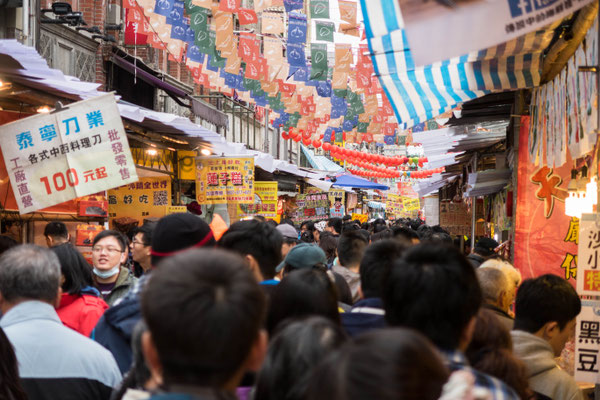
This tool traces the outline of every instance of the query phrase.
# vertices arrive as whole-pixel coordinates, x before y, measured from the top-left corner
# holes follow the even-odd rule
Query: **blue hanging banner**
[[[299,13],[289,13],[288,36],[288,43],[306,43],[307,31],[307,22],[306,15]]]
[[[297,9],[303,9],[304,4],[303,0],[284,0],[284,5],[286,12],[290,12]]]
[[[290,66],[301,67],[305,67],[306,65],[304,44],[288,43],[287,48],[287,59]]]

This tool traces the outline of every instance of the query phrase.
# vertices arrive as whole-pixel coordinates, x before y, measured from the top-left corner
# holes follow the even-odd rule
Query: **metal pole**
[[[472,216],[471,245],[471,251],[474,247],[475,243],[476,221],[477,198],[478,197],[473,197],[472,200]],[[477,166],[477,153],[475,153],[474,157],[473,168],[472,173],[476,172]]]
[[[30,22],[29,18],[30,10],[29,4],[29,0],[23,0],[22,9],[22,27],[23,31],[22,32],[22,36],[23,44],[27,46],[30,44],[29,22]]]

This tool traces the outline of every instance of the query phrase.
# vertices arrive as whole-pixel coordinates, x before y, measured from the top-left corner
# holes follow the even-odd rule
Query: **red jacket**
[[[91,295],[86,294],[78,295],[73,295],[63,292],[59,308],[56,310],[60,319],[64,325],[88,337],[96,325],[98,321],[108,307],[107,303],[101,298]]]

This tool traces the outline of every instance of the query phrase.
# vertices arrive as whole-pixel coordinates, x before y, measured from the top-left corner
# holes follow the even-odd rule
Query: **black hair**
[[[406,247],[394,240],[387,239],[375,242],[368,246],[365,251],[359,269],[362,294],[366,298],[381,298],[383,294],[383,286],[384,282],[389,275],[394,261],[400,258]]]
[[[271,219],[270,219],[265,222],[265,223],[270,226],[274,228],[276,228],[278,225],[279,224],[275,221]]]
[[[384,294],[383,298],[387,322],[393,326],[403,326],[413,328],[421,332],[442,349],[451,350],[457,349],[463,332],[470,321],[477,313],[482,303],[482,296],[479,284],[473,268],[467,259],[454,248],[430,243],[416,245],[409,249],[394,264],[389,278],[384,286]]]
[[[0,398],[4,399],[19,400],[27,400],[27,396],[21,384],[21,379],[19,378],[18,363],[14,349],[11,343],[2,328],[0,328],[0,358],[2,361],[0,364]]]
[[[218,242],[218,246],[222,248],[235,251],[243,256],[251,255],[256,259],[264,279],[272,279],[275,274],[275,269],[281,261],[281,250],[283,242],[283,237],[279,231],[268,224],[255,220],[248,220],[246,221],[239,221],[231,225]]]
[[[332,262],[335,258],[337,254],[338,238],[334,236],[329,232],[321,232],[319,238],[319,247],[325,252],[328,262]]]
[[[386,223],[384,219],[379,218],[372,222],[373,233],[378,233],[388,228]]]
[[[433,234],[433,230],[430,226],[423,224],[416,229],[416,231],[418,236],[421,242],[422,241],[426,241],[430,240]]]
[[[310,220],[306,220],[308,221],[304,221],[300,226],[301,228],[305,226],[306,226],[306,230],[312,232],[316,229],[313,222]]]
[[[282,222],[279,224],[288,224],[295,228],[295,225],[292,219],[288,218],[284,218],[284,219],[280,221]]]
[[[341,218],[334,217],[327,219],[327,226],[332,227],[334,230],[336,234],[340,234],[342,232],[343,222]]]
[[[406,226],[394,226],[392,229],[392,234],[395,240],[407,245],[411,245],[414,239],[419,239],[417,232],[411,228]]]
[[[431,227],[434,233],[443,233],[448,234],[450,233],[438,224]]]
[[[515,316],[514,329],[534,333],[540,330],[546,323],[556,321],[561,331],[567,324],[567,323],[577,317],[581,310],[581,301],[575,289],[566,281],[557,275],[547,274],[536,278],[524,280],[519,288],[517,292],[515,303]]]
[[[301,233],[300,241],[306,243],[314,243],[315,241],[312,231],[306,231]]]
[[[136,236],[139,233],[143,234],[142,235],[142,241],[144,246],[151,246],[152,242],[152,235],[154,228],[157,224],[145,224],[140,227],[137,227],[133,229],[132,234],[132,238]]]
[[[440,243],[453,246],[453,241],[450,235],[446,233],[442,232],[434,232],[431,237],[430,240],[437,243]]]
[[[142,292],[141,306],[143,316],[147,324],[163,370],[163,377],[166,385],[179,384],[190,384],[220,389],[240,370],[259,334],[263,322],[266,301],[262,290],[240,256],[217,249],[194,249],[163,259]]]
[[[63,222],[59,221],[52,221],[45,225],[44,232],[44,236],[47,236],[57,238],[61,238],[68,239],[69,234],[66,226]]]
[[[17,246],[19,243],[17,241],[10,237],[5,235],[0,235],[0,255],[11,248]]]
[[[368,242],[364,235],[357,231],[346,231],[341,234],[338,241],[337,252],[339,261],[342,266],[347,266],[359,264],[361,260]]]
[[[311,377],[308,400],[361,400],[368,399],[391,400],[401,399],[406,400],[437,400],[441,395],[443,386],[449,377],[449,373],[438,353],[428,340],[417,332],[407,329],[397,328],[371,331],[343,345],[315,369]]]
[[[264,216],[260,215],[255,215],[253,218],[261,222],[266,222],[266,218]]]
[[[341,327],[328,319],[318,316],[314,316],[305,319],[288,321],[290,323],[282,323],[270,343],[265,360],[257,378],[256,387],[254,398],[264,400],[303,400],[309,388],[308,383],[312,371],[323,358],[330,352],[338,348],[348,339]]]
[[[270,335],[274,332],[280,322],[288,318],[295,318],[313,315],[321,315],[340,325],[340,320],[337,302],[337,292],[327,273],[319,269],[310,269],[293,270],[286,275],[271,293],[269,311],[266,325]]]
[[[60,263],[61,273],[64,277],[64,281],[61,287],[64,293],[79,295],[83,289],[94,285],[91,266],[77,249],[69,243],[65,243],[60,245],[50,248],[57,256]]]
[[[96,245],[99,241],[107,237],[114,237],[118,241],[123,252],[128,251],[128,240],[126,236],[122,233],[118,231],[114,230],[104,230],[99,233],[95,236],[93,241],[92,246]]]
[[[374,242],[391,238],[392,236],[392,231],[389,229],[385,229],[383,230],[378,232],[371,235],[371,241]]]

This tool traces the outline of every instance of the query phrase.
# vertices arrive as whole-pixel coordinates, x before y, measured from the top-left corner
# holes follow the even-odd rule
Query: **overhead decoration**
[[[374,74],[375,70],[366,43],[344,44],[334,42],[341,35],[360,36],[364,29],[358,17],[358,2],[349,0],[313,0],[307,9],[303,0],[255,0],[253,9],[240,7],[240,0],[215,1],[207,0],[126,0],[123,5],[127,10],[126,45],[147,43],[155,48],[167,51],[169,59],[184,64],[189,68],[196,83],[205,87],[270,110],[271,124],[286,131],[293,127],[303,133],[289,139],[317,148],[327,142],[341,144],[379,141],[383,143],[395,140],[398,123],[392,106]],[[339,8],[340,16],[332,20],[335,5]],[[304,11],[310,13],[311,19],[309,24]]]
[[[450,59],[423,66],[415,65],[411,51],[411,44],[407,41],[402,14],[396,0],[360,0],[367,38],[375,72],[393,107],[400,128],[407,128],[435,117],[455,107],[460,103],[480,97],[491,92],[534,87],[539,85],[542,63],[543,51],[551,42],[554,32],[554,25],[531,32],[495,47],[474,52]]]

